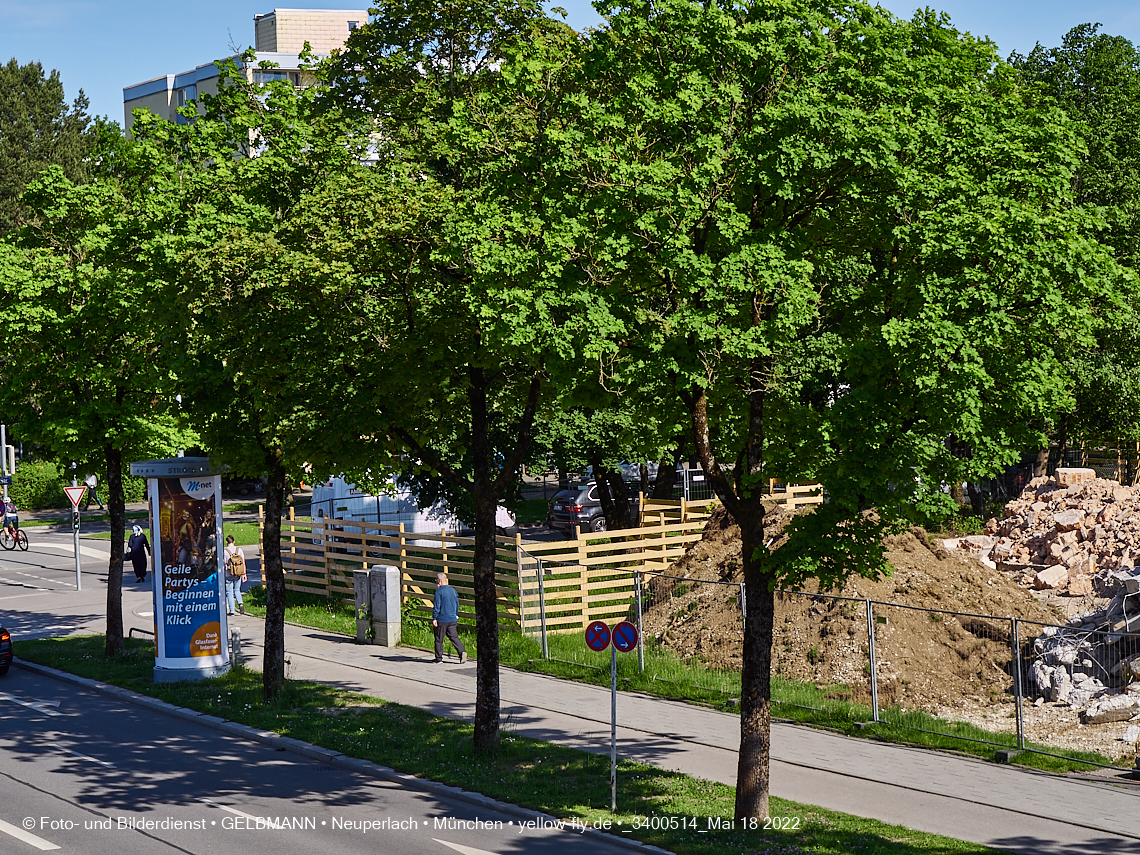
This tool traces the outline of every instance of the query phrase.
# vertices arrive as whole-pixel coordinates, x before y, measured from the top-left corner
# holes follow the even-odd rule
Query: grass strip
[[[238,546],[253,546],[258,545],[259,539],[258,523],[254,522],[225,522],[223,531],[226,536],[233,535]],[[83,535],[84,538],[92,539],[111,540],[110,532],[98,532]],[[129,539],[131,532],[128,528],[124,533],[124,540]]]
[[[35,519],[20,520],[20,527],[24,528],[63,525],[70,527],[72,517],[68,516],[46,517]],[[83,522],[87,524],[109,522],[109,514],[103,513],[93,515],[81,511]],[[124,513],[126,519],[148,519],[148,511],[128,511]]]
[[[732,821],[734,788],[623,760],[618,769],[618,814],[609,813],[609,758],[523,737],[505,727],[498,751],[488,756],[472,751],[472,725],[323,684],[291,681],[272,703],[262,700],[261,673],[239,667],[219,679],[155,685],[152,680],[153,643],[128,638],[124,654],[107,659],[102,635],[23,641],[18,652],[21,658],[128,689],[208,714],[279,733],[340,752],[570,820],[612,822],[614,830],[632,829],[631,837],[683,855],[726,855],[743,852],[891,855],[942,855],[995,852],[987,847],[774,798],[769,813],[781,819],[779,830],[750,829]]]
[[[846,700],[847,687],[800,682],[773,675],[773,717],[835,731],[845,735],[973,755],[993,762],[996,750],[1017,748],[1015,734],[982,730],[971,724],[941,719],[920,710],[881,709],[880,723],[867,725],[873,716],[869,706]],[[696,661],[687,661],[650,641],[645,649],[645,673],[639,672],[635,655],[618,656],[619,688],[665,698],[701,704],[732,712],[739,694],[739,673],[706,668]],[[538,638],[520,634],[513,625],[500,627],[500,662],[510,668],[601,686],[609,687],[609,654],[588,652],[579,633],[548,635],[549,659],[543,659]],[[355,615],[352,605],[318,595],[287,591],[286,621],[351,636],[355,635]],[[1043,754],[1030,751],[1017,755],[1016,764],[1054,773],[1089,770],[1090,765],[1123,765],[1124,760],[1117,761],[1095,752],[1073,751],[1027,742]],[[431,650],[435,639],[429,620],[406,608],[401,629],[403,645]],[[244,593],[248,613],[265,617],[264,588],[254,588]],[[478,646],[474,628],[461,625],[458,631],[471,657],[477,656]]]

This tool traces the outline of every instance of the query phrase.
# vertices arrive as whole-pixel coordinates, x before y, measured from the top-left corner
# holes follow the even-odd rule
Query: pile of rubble
[[[1029,670],[1029,680],[1036,689],[1039,705],[1046,699],[1069,706],[1073,711],[1081,711],[1084,724],[1099,724],[1140,719],[1140,615],[1135,607],[1130,615],[1126,610],[1130,596],[1122,595],[1114,598],[1102,609],[1072,621],[1065,627],[1045,627],[1033,643],[1035,656]],[[1134,734],[1131,727],[1124,740],[1135,743],[1140,736],[1140,728]]]
[[[1140,565],[1140,490],[1097,477],[1092,469],[1058,469],[1056,477],[1034,478],[1018,498],[1006,505],[1003,518],[988,520],[985,533],[945,544],[973,554],[988,565],[1005,571],[1026,586],[1053,594],[1084,598],[1086,612],[1063,627],[1047,626],[1033,642],[1034,657],[1027,674],[1040,704],[1049,700],[1080,712],[1086,725],[1140,720]],[[1124,738],[1134,743],[1140,736],[1140,727],[1130,727]]]
[[[1033,479],[1019,498],[1006,505],[1003,519],[991,519],[986,526],[987,535],[963,539],[958,547],[976,551],[1000,568],[1020,572],[1022,583],[1074,596],[1111,597],[1140,591],[1140,542],[1140,490],[1096,477],[1092,469],[1059,469],[1056,476]]]

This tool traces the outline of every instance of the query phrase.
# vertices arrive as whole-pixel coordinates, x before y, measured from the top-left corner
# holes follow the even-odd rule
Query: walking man
[[[83,510],[87,510],[92,499],[97,502],[101,511],[106,509],[97,494],[98,479],[95,474],[90,474],[86,476],[85,481],[87,488],[84,498]]]
[[[458,621],[458,595],[455,589],[448,585],[446,573],[440,572],[436,576],[437,587],[435,591],[432,622],[435,634],[435,663],[443,663],[444,636],[448,637],[458,653],[460,664],[467,662],[467,653],[459,637],[457,629]]]

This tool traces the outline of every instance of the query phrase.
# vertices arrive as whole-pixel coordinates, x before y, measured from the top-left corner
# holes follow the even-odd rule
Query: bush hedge
[[[62,488],[67,484],[57,463],[49,461],[20,462],[9,489],[9,494],[19,509],[34,510],[66,507],[68,502]]]
[[[63,491],[64,487],[70,484],[70,471],[58,463],[50,461],[33,461],[19,463],[8,494],[21,510],[67,509],[69,503]],[[123,481],[125,502],[145,501],[145,479],[133,477],[124,472]],[[105,477],[99,477],[98,496],[105,504],[108,498]]]

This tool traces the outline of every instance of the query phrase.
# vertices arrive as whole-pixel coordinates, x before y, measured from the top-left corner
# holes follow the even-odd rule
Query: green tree
[[[86,112],[88,101],[81,91],[69,109],[58,70],[45,76],[41,63],[32,62],[22,66],[14,58],[0,67],[0,238],[19,225],[22,209],[20,198],[26,185],[50,165],[60,166],[64,176],[74,182],[81,181],[87,172],[86,160],[90,143],[86,136],[89,120]]]
[[[1026,56],[1013,54],[1009,61],[1038,93],[1058,104],[1079,126],[1086,147],[1073,180],[1077,202],[1100,209],[1105,222],[1099,240],[1113,248],[1119,260],[1135,271],[1140,260],[1140,119],[1140,52],[1128,39],[1099,32],[1100,24],[1082,24],[1067,32],[1060,47],[1046,48],[1039,44]],[[1105,442],[1140,441],[1140,424],[1135,415],[1140,405],[1140,322],[1134,301],[1128,301],[1121,312],[1105,318],[1094,347],[1073,351],[1068,360],[1074,394],[1074,407],[1051,425],[1055,445],[1064,446],[1074,439]]]
[[[321,427],[339,421],[340,404],[322,383],[322,361],[329,347],[329,327],[318,322],[327,311],[314,284],[321,277],[325,262],[312,253],[301,221],[327,184],[357,169],[363,153],[333,115],[312,117],[312,92],[295,90],[287,81],[254,84],[231,62],[222,68],[220,93],[188,108],[192,122],[178,126],[144,113],[137,114],[132,134],[164,152],[176,166],[162,190],[176,200],[180,215],[158,252],[164,272],[163,325],[167,356],[187,413],[216,462],[237,475],[267,476],[262,572],[267,592],[263,678],[265,698],[275,697],[285,682],[284,634],[285,586],[279,531],[289,482],[301,478],[305,464],[322,467],[330,448]]]
[[[474,738],[477,750],[494,749],[500,732],[495,506],[513,492],[534,432],[536,415],[552,399],[547,388],[570,366],[579,367],[589,335],[607,336],[605,303],[587,301],[583,274],[571,255],[577,227],[565,161],[570,144],[558,110],[573,76],[576,35],[529,0],[450,0],[442,5],[422,0],[384,2],[370,24],[357,30],[329,72],[334,102],[365,114],[375,125],[378,142],[376,177],[366,188],[375,198],[345,209],[337,221],[352,235],[339,256],[355,271],[339,285],[329,282],[331,302],[355,307],[340,333],[344,401],[362,401],[345,426],[375,438],[378,448],[399,447],[409,460],[469,496],[475,524],[474,590],[479,654]],[[366,415],[370,430],[357,429]],[[374,210],[371,223],[359,214]]]
[[[736,816],[767,814],[773,590],[815,577],[826,587],[851,574],[883,571],[881,536],[895,517],[948,504],[939,483],[992,472],[1040,435],[1032,428],[1068,400],[1058,345],[1088,344],[1097,316],[1120,305],[1120,273],[1089,232],[1096,215],[1073,206],[1071,181],[1082,148],[1073,127],[1057,109],[1032,106],[990,44],[962,36],[929,10],[904,23],[866,4],[637,1],[602,3],[608,26],[593,33],[585,61],[593,97],[582,100],[590,171],[584,176],[590,209],[608,213],[590,239],[600,281],[626,289],[630,338],[615,357],[616,373],[632,386],[643,375],[674,386],[687,411],[701,467],[741,531],[747,590]],[[766,548],[763,486],[769,477],[821,479],[830,501],[792,524],[792,541],[771,555]],[[946,450],[951,435],[971,445],[973,457],[958,459]]]
[[[130,460],[171,453],[194,439],[177,425],[168,373],[162,370],[152,300],[155,287],[148,245],[167,223],[168,201],[154,191],[161,171],[160,162],[141,146],[132,145],[120,171],[101,174],[85,184],[75,185],[54,165],[29,184],[23,198],[25,225],[0,246],[0,284],[6,296],[0,311],[9,357],[5,362],[0,397],[9,412],[18,412],[15,429],[24,440],[37,442],[60,460],[100,461],[111,524],[111,552],[108,572],[106,649],[109,656],[124,647],[121,591],[125,521],[123,472]]]

